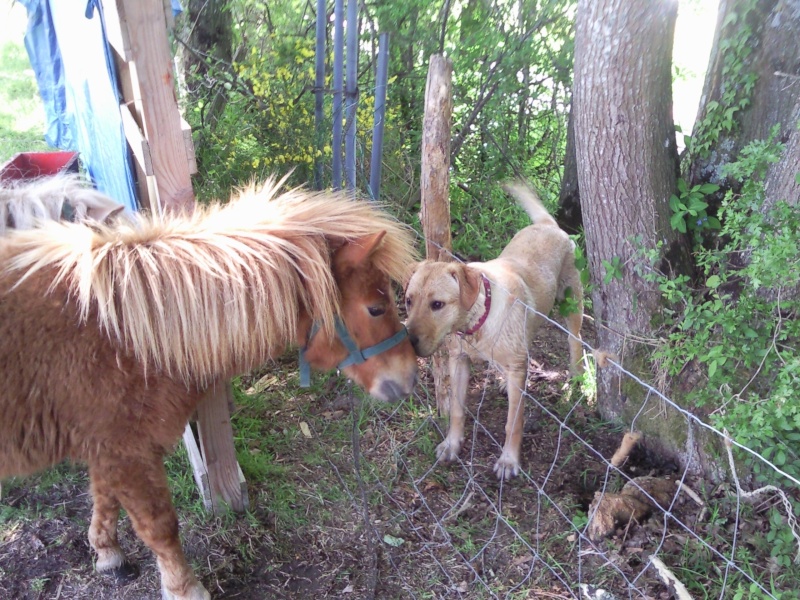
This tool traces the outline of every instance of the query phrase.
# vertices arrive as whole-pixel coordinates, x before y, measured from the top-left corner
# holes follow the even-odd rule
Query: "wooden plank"
[[[196,440],[195,435],[190,423],[187,423],[183,436],[183,441],[188,453],[189,460],[198,489],[205,508],[210,511],[213,510],[212,498],[208,478],[208,474],[206,466]]]
[[[105,22],[105,29],[107,38],[109,43],[126,62],[132,59],[131,49],[127,26],[125,22],[124,7],[118,5],[116,0],[103,0],[102,5]]]
[[[122,103],[120,107],[123,128],[127,141],[135,160],[145,175],[153,175],[153,168],[149,145],[147,141],[144,137],[130,110],[129,105]]]
[[[208,474],[208,481],[214,512],[220,512],[226,506],[235,511],[240,512],[248,508],[249,500],[244,479],[237,461],[233,444],[233,434],[230,418],[229,404],[233,399],[233,391],[231,382],[213,384],[197,409],[197,425],[204,461]]]
[[[167,33],[167,23],[162,0],[118,0],[119,10],[125,17],[131,48],[132,59],[136,66],[136,74],[139,85],[139,94],[142,99],[141,115],[144,134],[149,143],[158,195],[159,210],[193,211],[194,197],[189,170],[189,164],[176,97],[172,60]]]
[[[112,47],[111,51],[116,67],[121,91],[123,99],[140,132],[142,131],[141,108],[142,103],[136,76],[135,64],[128,62]],[[145,172],[144,165],[140,165],[139,161],[133,160],[139,205],[142,210],[148,211],[157,210],[155,204],[156,193],[152,175],[148,176]]]
[[[452,61],[442,55],[432,55],[430,61],[426,87],[422,141],[421,198],[421,222],[426,242],[426,258],[437,260],[450,260],[452,246],[450,224],[449,186],[452,101]],[[449,415],[449,396],[447,392],[447,362],[443,351],[438,351],[432,357],[432,370],[437,408],[440,415]]]

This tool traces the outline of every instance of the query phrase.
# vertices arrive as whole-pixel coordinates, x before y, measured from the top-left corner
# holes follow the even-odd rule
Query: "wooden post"
[[[450,260],[452,247],[450,225],[449,184],[452,102],[452,61],[441,54],[431,56],[426,87],[422,142],[421,193],[421,222],[426,241],[426,255],[429,259]],[[446,382],[447,367],[443,353],[439,351],[433,355],[432,370],[438,412],[443,415],[449,414],[449,399]]]
[[[171,8],[160,0],[108,0],[104,5],[109,42],[116,52],[123,96],[121,107],[125,132],[137,166],[140,193],[144,199],[150,198],[149,208],[156,212],[166,210],[193,211],[195,203],[191,180],[196,165],[190,131],[179,110],[174,82],[172,58],[167,35],[169,22],[167,13]],[[183,437],[197,484],[206,507],[217,511],[225,505],[239,512],[248,508],[247,490],[241,470],[236,459],[230,415],[233,394],[230,382],[211,387],[196,411],[199,445],[191,426],[187,425]]]
[[[230,407],[233,402],[233,391],[231,382],[220,382],[210,387],[206,395],[197,408],[197,425],[203,461],[206,469],[212,508],[217,513],[226,506],[238,513],[248,509],[249,501],[243,475],[238,464],[233,443],[233,432],[230,420]]]

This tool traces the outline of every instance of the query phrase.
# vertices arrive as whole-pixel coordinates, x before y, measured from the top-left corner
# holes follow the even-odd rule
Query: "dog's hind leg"
[[[526,384],[527,370],[525,366],[513,368],[507,368],[505,372],[509,405],[506,428],[506,437],[502,452],[494,467],[494,471],[499,479],[509,479],[519,474],[520,466],[520,455],[525,415],[523,396]]]
[[[573,375],[577,375],[584,372],[583,352],[580,333],[583,315],[581,311],[568,314],[565,319],[568,330],[571,334],[568,339],[570,358],[570,370]]]
[[[568,341],[570,356],[570,370],[573,375],[581,374],[584,370],[583,356],[580,329],[582,325],[583,315],[583,291],[580,277],[580,273],[574,264],[574,255],[570,253],[565,257],[560,276],[557,294],[559,300],[564,300],[567,295],[567,290],[570,290],[571,297],[575,303],[574,310],[565,317],[566,326],[570,334]]]
[[[210,600],[210,595],[196,578],[186,560],[180,544],[177,515],[172,504],[162,457],[155,454],[130,458],[108,465],[106,476],[122,506],[128,512],[137,535],[156,555],[161,577],[162,597],[166,600]]]
[[[93,507],[92,518],[88,536],[90,544],[97,554],[96,569],[99,573],[111,575],[120,583],[125,583],[137,577],[138,571],[135,566],[128,562],[124,553],[118,543],[117,532],[120,504],[114,495],[110,493],[110,489],[108,484],[101,475],[101,470],[90,465],[91,490],[93,499]]]

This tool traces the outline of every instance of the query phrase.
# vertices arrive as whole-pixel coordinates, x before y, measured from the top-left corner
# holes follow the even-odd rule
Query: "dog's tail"
[[[513,181],[508,183],[504,184],[503,189],[516,200],[529,215],[534,224],[558,226],[554,218],[548,212],[540,200],[536,192],[528,185],[521,181]]]

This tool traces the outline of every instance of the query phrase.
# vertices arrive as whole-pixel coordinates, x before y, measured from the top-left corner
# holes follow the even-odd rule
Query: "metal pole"
[[[346,103],[345,154],[345,188],[354,192],[356,184],[356,129],[358,94],[357,83],[358,59],[358,0],[348,0],[347,11],[347,68],[345,99]]]
[[[342,133],[343,127],[342,116],[344,38],[344,0],[335,0],[334,19],[334,47],[333,84],[333,130],[332,153],[332,186],[334,190],[340,190],[342,186]]]
[[[388,76],[389,48],[389,33],[381,33],[379,37],[379,50],[377,60],[377,65],[373,135],[370,176],[370,195],[373,200],[378,200],[380,191],[382,161],[381,163],[384,130]]]
[[[326,0],[317,0],[315,63],[315,144],[318,151],[323,149],[323,121],[324,95],[323,91],[325,72],[325,62],[326,6]],[[323,157],[321,151],[315,159],[314,174],[314,188],[320,191],[323,187]]]

